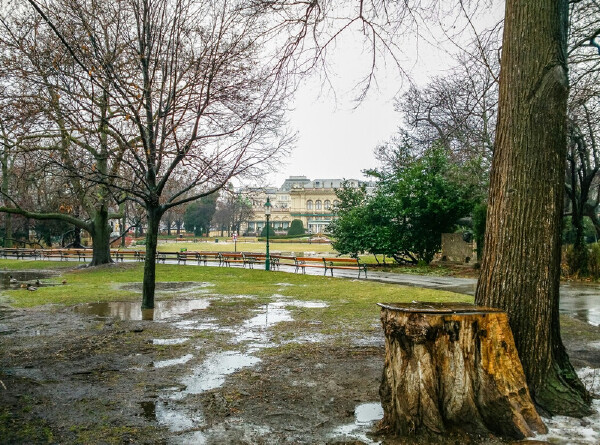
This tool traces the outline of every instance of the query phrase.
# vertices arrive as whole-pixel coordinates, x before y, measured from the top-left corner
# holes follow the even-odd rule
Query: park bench
[[[231,267],[232,264],[242,264],[243,267],[245,267],[245,263],[244,258],[242,253],[226,253],[222,252],[221,254],[220,252],[220,261],[221,259],[220,265],[224,266]]]
[[[45,259],[50,259],[57,258],[61,260],[66,260],[69,258],[68,257],[62,249],[43,249],[42,252],[42,258]]]
[[[219,252],[206,252],[202,251],[200,252],[196,252],[196,259],[199,266],[202,262],[203,262],[205,266],[207,265],[209,261],[216,262],[218,262],[220,266],[221,264],[221,257]]]
[[[70,250],[69,249],[68,254],[74,257],[77,256],[79,262],[80,261],[89,259],[91,260],[93,256],[93,251],[90,249],[77,249],[75,250]]]
[[[177,253],[177,261],[179,265],[181,263],[186,264],[186,260],[196,260],[198,265],[205,264],[203,265],[207,265],[209,261],[218,262],[220,266],[221,262],[220,253],[216,252],[188,251],[181,251]]]
[[[145,258],[143,251],[124,250],[120,250],[112,251],[111,249],[111,255],[115,258],[117,262],[119,261],[123,262],[125,259],[133,261],[143,261],[143,258]]]
[[[13,257],[17,259],[23,259],[27,257],[30,258],[37,259],[39,256],[41,259],[41,253],[38,249],[20,248],[1,248],[0,255],[7,259],[10,257]]]
[[[295,257],[295,270],[296,274],[301,268],[304,275],[307,267],[318,268],[324,269],[326,274],[325,264],[323,258],[313,257]]]
[[[249,266],[249,268],[253,269],[254,264],[264,264],[266,261],[266,254],[264,253],[247,252],[243,252],[244,264]],[[279,257],[276,255],[269,255],[270,263],[270,269],[279,269]]]
[[[322,258],[325,266],[325,274],[326,276],[328,269],[333,277],[333,269],[344,270],[358,270],[358,279],[364,271],[365,279],[367,278],[367,264],[362,264],[358,258],[336,258]]]
[[[288,256],[276,254],[275,255],[271,255],[271,259],[276,261],[277,266],[278,270],[281,265],[296,267],[296,257],[294,256]]]
[[[181,263],[186,264],[187,259],[190,258],[195,258],[197,253],[198,252],[196,252],[181,251],[176,253],[177,264]]]

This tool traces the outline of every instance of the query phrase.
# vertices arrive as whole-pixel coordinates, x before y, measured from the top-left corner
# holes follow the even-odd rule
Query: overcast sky
[[[304,175],[311,179],[320,178],[364,178],[360,171],[377,166],[372,149],[391,138],[402,121],[402,115],[394,110],[393,98],[407,88],[410,83],[398,73],[397,68],[390,63],[387,68],[379,61],[378,84],[370,90],[368,97],[356,108],[356,91],[353,87],[370,65],[370,54],[361,54],[361,35],[356,35],[339,42],[329,55],[334,72],[333,80],[335,91],[321,91],[323,82],[316,76],[306,81],[297,93],[294,109],[290,114],[290,127],[299,133],[296,146],[286,163],[280,166],[277,173],[269,175],[266,179],[269,185],[280,186],[284,179],[292,175]],[[454,63],[451,53],[457,52],[453,44],[445,45],[434,38],[407,42],[401,63],[402,69],[409,73],[413,82],[422,86],[435,76],[441,76],[451,68]],[[483,26],[497,22],[503,15],[503,4],[499,1],[493,8],[481,11],[474,23]]]

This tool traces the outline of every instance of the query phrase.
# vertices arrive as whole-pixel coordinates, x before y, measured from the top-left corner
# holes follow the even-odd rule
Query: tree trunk
[[[14,233],[13,235],[12,215],[10,214],[5,214],[5,240],[4,247],[11,248],[13,247],[13,239]]]
[[[126,227],[127,219],[127,213],[126,208],[124,208],[123,213],[123,215],[121,219],[121,231],[122,237],[121,236],[120,246],[123,248],[127,247],[126,246],[126,235],[127,225]]]
[[[108,222],[108,212],[106,209],[102,208],[95,213],[92,223],[90,234],[93,246],[92,259],[89,266],[96,266],[113,262],[110,252],[110,240],[111,228]]]
[[[449,305],[433,304],[382,304],[381,318],[386,339],[386,357],[380,392],[384,414],[382,425],[384,429],[403,436],[439,434],[454,430],[475,434],[495,434],[520,439],[537,432],[544,433],[546,429],[531,400],[505,312],[499,310],[458,303]]]
[[[158,234],[161,215],[159,209],[147,208],[147,215],[146,248],[145,256],[144,273],[143,278],[142,309],[154,309],[154,304],[156,269],[156,265],[155,260],[157,249]]]
[[[566,56],[566,36],[568,17],[567,0],[534,0],[526,2],[507,0],[501,66],[498,123],[491,175],[489,201],[482,267],[475,300],[478,305],[500,308],[508,312],[510,324],[532,397],[538,406],[549,413],[579,416],[589,414],[590,397],[575,373],[561,341],[558,310],[561,249],[561,224],[564,187],[567,134],[566,112],[568,91]]]

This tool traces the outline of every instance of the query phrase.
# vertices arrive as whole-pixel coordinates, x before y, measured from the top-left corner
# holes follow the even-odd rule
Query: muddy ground
[[[0,443],[102,444],[107,443],[166,444],[284,444],[401,443],[405,442],[370,434],[372,419],[377,417],[378,388],[383,367],[384,345],[376,308],[364,316],[373,318],[368,329],[330,330],[323,316],[328,307],[317,301],[307,304],[274,295],[269,305],[245,295],[235,299],[210,294],[210,283],[181,283],[159,288],[154,320],[142,320],[140,311],[131,305],[114,306],[42,307],[31,309],[14,309],[9,304],[0,305]],[[587,345],[600,341],[600,329],[569,318],[563,334],[573,361],[578,367],[600,368],[600,353]],[[189,300],[168,303],[159,301],[175,292]],[[465,443],[465,437],[444,437],[439,443]],[[502,443],[494,438],[477,438],[476,443]]]

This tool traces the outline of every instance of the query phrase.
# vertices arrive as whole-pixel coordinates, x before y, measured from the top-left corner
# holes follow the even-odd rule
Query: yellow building
[[[327,227],[334,217],[334,209],[338,202],[335,193],[335,189],[341,188],[345,180],[339,179],[316,179],[312,181],[304,176],[290,176],[279,189],[272,188],[260,189],[246,189],[242,192],[252,204],[254,214],[250,221],[242,226],[242,233],[253,234],[260,234],[266,223],[266,218],[264,212],[264,206],[268,196],[272,204],[270,220],[272,226],[276,232],[285,233],[290,227],[292,220],[297,219],[301,220],[305,229],[311,234],[319,234],[327,231]],[[351,187],[357,187],[363,183],[354,179],[346,180]]]

